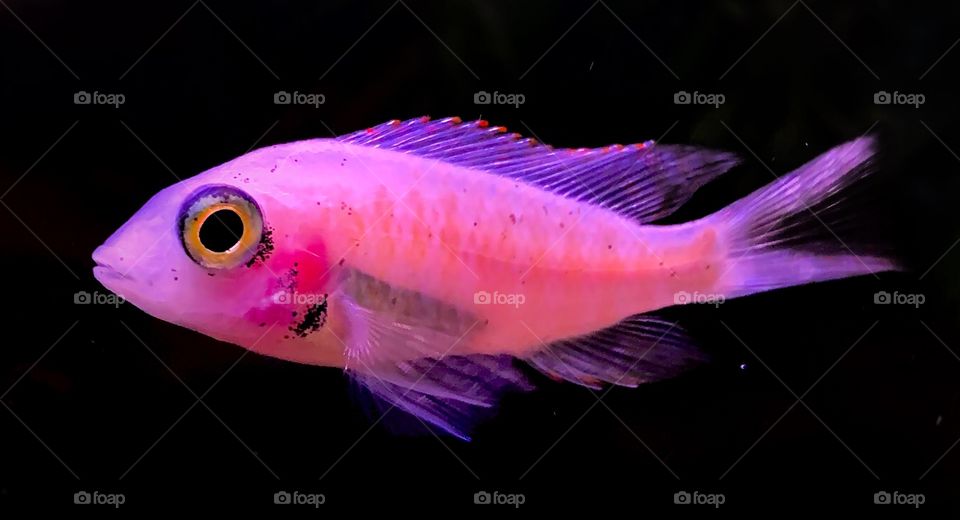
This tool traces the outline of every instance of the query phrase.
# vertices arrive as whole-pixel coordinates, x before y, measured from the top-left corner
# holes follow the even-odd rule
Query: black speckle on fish
[[[315,332],[325,325],[327,314],[327,294],[324,294],[322,301],[308,306],[301,321],[294,326],[289,327],[289,330],[301,338],[305,337],[311,333]]]
[[[265,226],[255,253],[251,259],[247,262],[246,267],[251,267],[258,262],[265,262],[266,260],[274,250],[273,233],[273,229],[269,227]]]

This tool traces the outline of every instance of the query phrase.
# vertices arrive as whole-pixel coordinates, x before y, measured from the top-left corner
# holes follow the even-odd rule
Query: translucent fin
[[[673,323],[642,315],[638,315],[626,319],[618,324],[586,336],[554,342],[526,359],[531,365],[549,376],[566,380],[598,390],[604,383],[632,387],[641,384],[671,377],[707,359],[704,353],[695,347],[689,337]]]
[[[876,224],[857,214],[858,206],[852,203],[850,187],[873,172],[874,141],[867,136],[835,147],[787,175],[745,197],[704,220],[707,224],[720,228],[728,244],[729,268],[720,281],[718,291],[729,298],[784,287],[898,269],[897,263],[885,256],[884,250],[859,239],[863,229]]]
[[[441,359],[423,359],[401,368],[402,374],[388,374],[373,372],[351,371],[351,375],[377,398],[425,422],[439,427],[458,438],[470,440],[469,435],[476,425],[492,415],[501,395],[511,389],[528,390],[532,388],[512,365],[512,358],[505,356],[472,355],[468,356],[454,356]],[[389,421],[389,415],[384,421],[409,431],[417,431],[409,421]],[[385,414],[391,407],[380,407]]]
[[[403,315],[375,308],[381,298],[369,290],[373,285],[369,280],[363,283],[345,283],[333,295],[347,325],[349,335],[343,339],[346,345],[347,373],[378,398],[403,411],[461,438],[467,439],[470,431],[496,406],[502,394],[509,390],[528,390],[532,388],[508,356],[462,355],[457,353],[457,348],[479,322],[466,323],[453,312],[433,312],[418,319],[408,315],[412,307],[407,306]],[[439,323],[437,316],[452,317]]]
[[[739,160],[732,154],[687,146],[655,144],[651,141],[626,146],[616,145],[591,149],[555,149],[514,133],[507,133],[505,127],[490,127],[486,121],[461,122],[458,117],[432,121],[425,117],[401,122],[396,120],[337,138],[344,142],[405,152],[507,177],[574,200],[596,204],[641,222],[649,222],[668,216],[686,202],[698,188],[734,166]]]

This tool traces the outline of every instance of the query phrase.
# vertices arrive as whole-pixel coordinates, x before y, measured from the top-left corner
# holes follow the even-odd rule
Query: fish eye
[[[263,223],[260,208],[252,198],[241,190],[225,185],[214,185],[201,188],[188,197],[182,207],[178,221],[180,238],[185,251],[192,260],[205,268],[218,269],[229,269],[249,262],[255,255],[262,235]]]

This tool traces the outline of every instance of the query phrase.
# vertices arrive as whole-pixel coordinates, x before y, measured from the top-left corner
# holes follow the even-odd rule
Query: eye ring
[[[229,269],[249,262],[256,254],[263,232],[263,220],[261,210],[252,197],[240,190],[228,185],[214,185],[201,188],[188,197],[182,207],[178,221],[178,230],[182,245],[187,255],[200,266],[211,269]],[[235,243],[221,250],[213,249],[202,240],[201,233],[207,225],[218,225],[212,222],[212,217],[228,211],[238,217],[242,225],[242,230],[237,237],[234,232]]]

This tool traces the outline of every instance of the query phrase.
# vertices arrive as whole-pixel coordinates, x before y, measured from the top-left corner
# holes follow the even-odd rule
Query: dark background
[[[928,509],[957,508],[960,425],[960,333],[957,326],[960,221],[957,208],[960,139],[955,116],[958,103],[958,7],[949,3],[721,2],[260,2],[89,2],[4,0],[0,9],[0,162],[5,292],[0,377],[0,504],[71,506],[74,491],[124,492],[128,507],[200,504],[272,507],[272,493],[282,489],[325,493],[328,507],[394,507],[448,512],[471,507],[477,490],[526,494],[524,509],[575,506],[674,510],[673,492],[725,493],[727,509],[872,508],[875,491],[924,492]],[[889,224],[874,224],[912,270],[766,293],[712,307],[686,307],[669,312],[715,355],[715,362],[672,381],[605,393],[601,404],[584,388],[538,379],[538,392],[507,397],[497,418],[483,425],[471,444],[446,437],[396,437],[366,417],[339,371],[270,360],[152,318],[132,306],[74,305],[76,291],[105,292],[92,277],[91,251],[159,189],[260,146],[353,131],[385,120],[423,115],[484,118],[558,146],[594,146],[657,139],[737,151],[746,163],[703,190],[672,221],[701,217],[749,192],[783,174],[830,147],[870,131],[882,142],[882,172],[873,181]],[[323,93],[327,102],[319,108],[272,103],[278,90]],[[873,104],[875,91],[922,93],[927,101],[920,108]],[[75,91],[124,93],[121,108],[73,104]],[[721,108],[673,104],[679,90],[725,94]],[[473,104],[475,91],[523,93],[522,107]],[[876,291],[924,294],[921,307],[873,305]]]

